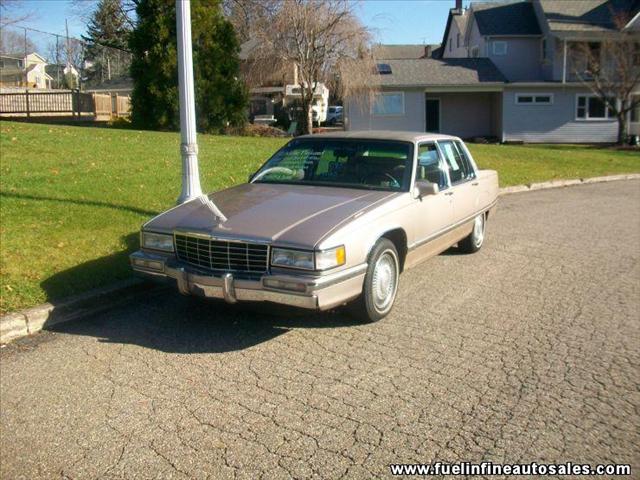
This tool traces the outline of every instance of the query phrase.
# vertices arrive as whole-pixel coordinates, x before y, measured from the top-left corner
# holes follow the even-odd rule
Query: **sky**
[[[442,37],[449,9],[454,6],[456,0],[363,0],[356,7],[356,12],[363,23],[372,29],[376,41],[380,43],[398,44],[417,43],[439,43]],[[29,15],[28,19],[20,24],[52,33],[65,34],[65,18],[69,24],[69,32],[71,36],[79,37],[85,31],[84,22],[71,0],[22,0],[12,7],[11,15],[16,16]]]

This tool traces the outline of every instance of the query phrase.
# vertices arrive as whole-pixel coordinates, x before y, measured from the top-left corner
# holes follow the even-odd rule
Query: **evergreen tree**
[[[125,73],[129,55],[124,52],[127,48],[128,36],[130,32],[129,24],[121,0],[99,0],[98,4],[87,27],[87,34],[82,36],[83,40],[87,43],[85,57],[92,65],[87,72],[88,78],[96,83],[101,82]]]
[[[239,44],[232,26],[223,16],[219,0],[191,0],[193,57],[197,130],[207,132],[220,132],[226,125],[238,126],[245,122],[248,99],[246,90],[239,77]],[[132,95],[132,122],[141,128],[158,129],[179,129],[179,118],[175,2],[171,0],[139,0],[136,8],[137,24],[130,38],[129,46],[133,54],[131,73],[134,83]]]

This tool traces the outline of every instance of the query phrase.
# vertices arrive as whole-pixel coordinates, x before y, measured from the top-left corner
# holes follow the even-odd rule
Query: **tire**
[[[380,238],[369,254],[368,265],[363,286],[363,292],[349,307],[352,316],[362,323],[370,323],[378,321],[388,315],[392,309],[397,293],[400,269],[398,253],[393,243],[385,238]]]
[[[459,250],[465,253],[474,253],[481,249],[485,238],[486,220],[485,212],[477,216],[474,220],[474,226],[472,232],[466,237],[458,243]]]

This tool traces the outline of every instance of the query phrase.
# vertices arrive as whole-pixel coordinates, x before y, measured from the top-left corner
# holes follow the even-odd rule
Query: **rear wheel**
[[[361,296],[350,305],[350,309],[353,316],[362,322],[369,323],[377,321],[385,317],[391,311],[396,297],[399,279],[399,263],[397,250],[392,242],[385,238],[381,238],[375,245],[370,254],[362,292]]]
[[[459,242],[458,246],[460,250],[466,253],[476,253],[482,246],[484,241],[485,233],[486,217],[484,213],[477,216],[474,220],[473,229],[469,235]]]

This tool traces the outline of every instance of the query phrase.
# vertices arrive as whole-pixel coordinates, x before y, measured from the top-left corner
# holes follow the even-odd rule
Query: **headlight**
[[[346,252],[344,246],[340,246],[335,248],[316,252],[315,256],[316,258],[316,270],[324,270],[343,265],[346,261]]]
[[[310,270],[314,270],[314,253],[309,251],[290,250],[288,249],[274,248],[272,251],[271,265],[278,266]]]
[[[147,232],[142,232],[142,244],[143,248],[167,251],[174,252],[173,241],[173,235],[155,233]]]

